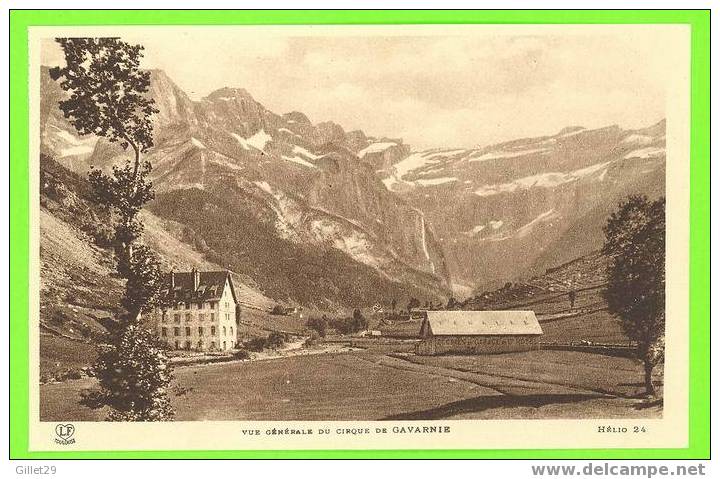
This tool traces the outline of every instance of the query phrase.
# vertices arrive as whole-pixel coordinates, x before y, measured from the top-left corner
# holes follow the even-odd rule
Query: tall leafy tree
[[[638,358],[644,364],[644,381],[647,394],[654,395],[655,389],[652,379],[653,369],[664,360],[665,319],[665,198],[651,201],[645,196],[630,196],[618,206],[618,210],[612,213],[604,227],[605,241],[603,253],[609,257],[608,284],[605,295],[610,311],[621,319],[625,331],[632,340],[636,341]]]
[[[141,323],[141,314],[150,311],[159,304],[162,278],[158,257],[140,242],[144,227],[139,214],[144,205],[154,197],[152,183],[148,178],[153,166],[141,158],[153,145],[153,130],[152,115],[157,112],[152,99],[147,96],[150,80],[150,73],[140,69],[143,46],[127,43],[117,38],[57,38],[64,53],[66,66],[52,68],[49,73],[69,95],[58,106],[80,135],[94,135],[102,137],[133,154],[121,165],[113,165],[111,175],[94,168],[88,173],[95,201],[109,209],[115,219],[113,243],[118,273],[126,281],[122,304],[127,314],[112,333],[109,344],[105,345],[95,366],[102,390],[91,399],[99,406],[106,405],[112,407],[111,420],[169,420],[173,413],[167,398],[167,389],[172,377],[167,358],[154,337]]]

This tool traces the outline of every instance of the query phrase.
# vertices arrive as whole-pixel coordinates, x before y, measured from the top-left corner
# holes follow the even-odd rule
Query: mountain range
[[[416,151],[398,138],[371,137],[359,130],[347,131],[334,122],[313,123],[301,112],[277,114],[268,110],[243,89],[221,88],[199,101],[192,100],[161,70],[152,70],[150,92],[159,110],[154,122],[155,145],[145,157],[152,162],[156,198],[147,208],[157,218],[152,227],[162,228],[214,264],[230,268],[264,296],[280,301],[323,309],[359,307],[405,301],[412,296],[425,301],[442,300],[543,270],[595,250],[601,243],[603,221],[621,198],[634,192],[655,196],[664,194],[665,122],[640,130],[624,130],[616,126],[592,130],[573,127],[552,135],[475,148]],[[79,136],[56,106],[64,93],[43,68],[41,79],[41,152],[74,172],[85,174],[91,166],[107,169],[129,154],[101,138]]]

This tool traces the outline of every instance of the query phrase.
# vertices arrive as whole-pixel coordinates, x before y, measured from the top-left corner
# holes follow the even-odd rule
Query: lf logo
[[[71,424],[57,424],[55,428],[56,435],[55,442],[63,445],[67,445],[75,443],[75,439],[73,437],[75,430],[75,426]]]

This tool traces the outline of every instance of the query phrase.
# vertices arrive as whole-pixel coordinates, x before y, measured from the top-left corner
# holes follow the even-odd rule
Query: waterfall
[[[426,238],[425,220],[424,215],[420,210],[414,210],[419,214],[420,218],[421,240],[423,250],[424,254],[430,265],[431,272],[434,274],[435,272],[435,267],[432,261],[427,247]]]

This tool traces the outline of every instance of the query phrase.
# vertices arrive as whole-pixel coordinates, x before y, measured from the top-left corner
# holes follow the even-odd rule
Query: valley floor
[[[662,416],[662,405],[641,400],[642,374],[640,365],[633,360],[584,352],[562,351],[537,351],[488,356],[458,356],[424,357],[403,353],[384,354],[371,348],[361,351],[293,356],[271,360],[197,365],[177,368],[171,394],[178,420],[333,420],[514,419],[657,417]],[[60,382],[40,386],[40,415],[42,421],[102,421],[105,413],[80,405],[82,391],[94,386],[94,378]]]

